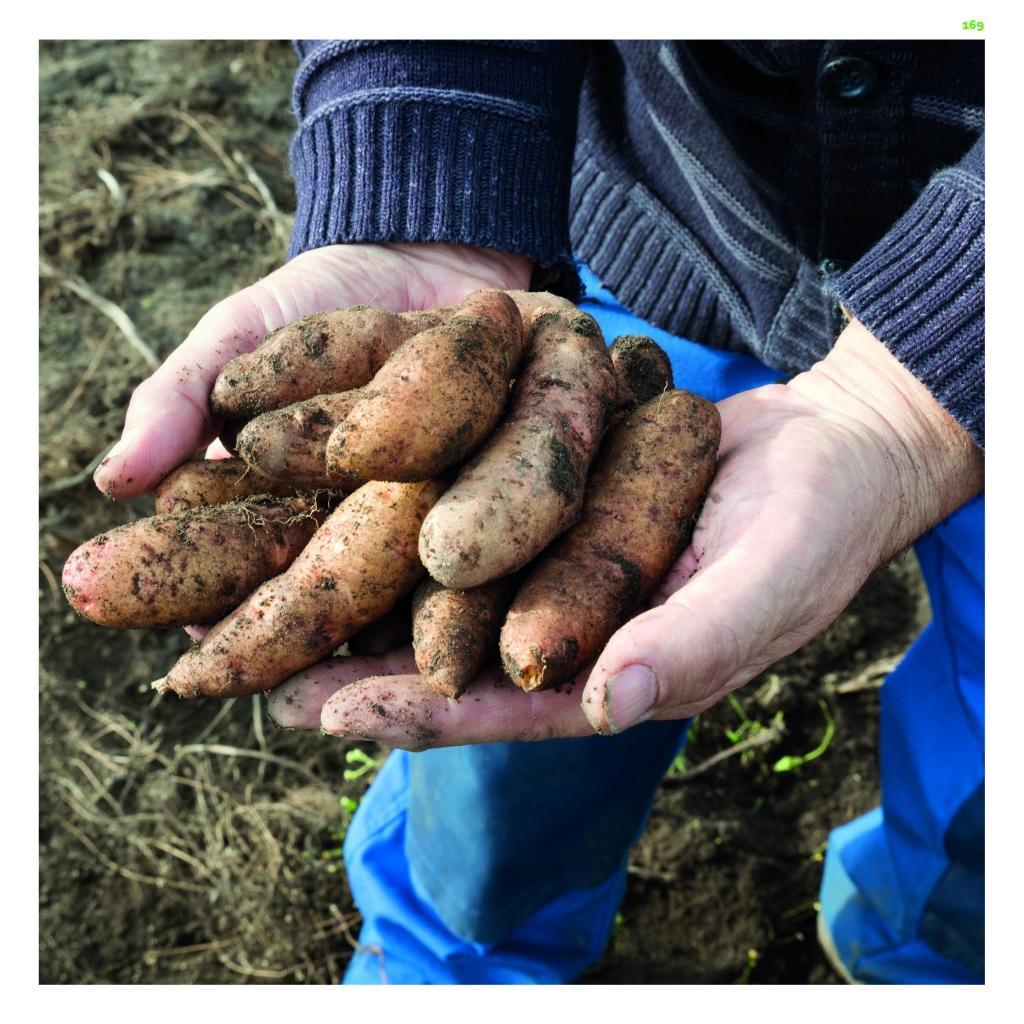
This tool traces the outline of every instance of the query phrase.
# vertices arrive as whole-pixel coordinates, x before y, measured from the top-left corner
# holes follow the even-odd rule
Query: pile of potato
[[[487,290],[472,293],[457,307],[401,315],[364,306],[309,315],[269,335],[257,349],[226,364],[209,399],[236,457],[187,463],[168,476],[156,492],[157,515],[110,531],[77,548],[63,569],[64,590],[74,609],[100,625],[128,628],[213,624],[200,642],[174,665],[161,685],[185,697],[235,697],[271,689],[384,618],[413,589],[412,643],[424,686],[455,699],[497,648],[508,677],[528,692],[567,682],[597,655],[611,634],[637,610],[687,543],[713,473],[720,437],[720,418],[713,404],[673,386],[668,359],[651,339],[624,336],[608,349],[595,321],[569,302],[548,294]]]

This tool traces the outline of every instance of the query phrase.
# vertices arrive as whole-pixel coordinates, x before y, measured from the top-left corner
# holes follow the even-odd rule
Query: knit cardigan
[[[984,447],[984,311],[983,42],[578,42],[520,41],[309,41],[296,44],[301,59],[292,94],[298,125],[291,152],[298,207],[290,255],[337,242],[439,241],[489,247],[532,258],[536,285],[578,297],[577,260],[588,264],[626,307],[661,328],[712,346],[747,352],[786,372],[799,372],[828,354],[848,311],[862,321]]]

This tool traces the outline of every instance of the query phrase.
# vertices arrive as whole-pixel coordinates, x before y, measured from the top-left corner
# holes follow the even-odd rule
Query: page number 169
[[[984,21],[978,20],[964,20],[962,23],[962,30],[969,31],[984,31]]]

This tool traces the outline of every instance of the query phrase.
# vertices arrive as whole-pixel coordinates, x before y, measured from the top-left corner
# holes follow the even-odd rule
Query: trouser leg
[[[378,983],[385,976],[390,983],[536,983],[569,981],[600,956],[624,890],[626,854],[644,825],[654,790],[682,743],[686,723],[650,723],[615,738],[596,737],[535,743],[492,744],[391,755],[351,825],[345,846],[345,859],[354,896],[366,919],[359,941],[368,948],[354,957],[346,982]]]
[[[881,807],[831,833],[821,892],[822,920],[835,951],[854,980],[867,982],[978,983],[984,978],[984,588],[984,498],[973,500],[919,541],[916,550],[928,588],[934,618],[883,687],[881,697]]]

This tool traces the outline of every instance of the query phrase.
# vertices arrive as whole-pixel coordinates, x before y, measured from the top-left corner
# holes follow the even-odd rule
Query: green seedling
[[[826,752],[833,738],[835,730],[834,721],[825,702],[821,700],[819,703],[826,721],[826,727],[824,735],[819,745],[805,755],[787,755],[778,759],[773,766],[773,771],[779,773],[792,771],[817,758]]]
[[[736,729],[725,729],[725,735],[734,746],[745,740],[749,740],[771,729],[776,729],[783,724],[783,714],[781,710],[775,713],[770,723],[766,725],[760,721],[749,717],[738,700],[731,694],[728,699],[731,707],[741,719],[740,724]],[[743,751],[740,755],[740,764],[746,764],[756,757],[758,752],[754,749]]]
[[[339,803],[342,814],[342,820],[339,827],[331,830],[331,837],[337,845],[325,849],[320,852],[321,861],[329,864],[341,860],[343,855],[343,845],[346,833],[352,816],[359,806],[359,801],[343,794],[339,799]]]
[[[747,949],[747,962],[740,976],[736,980],[736,984],[748,984],[752,973],[756,967],[760,957],[759,951],[753,948]]]
[[[352,817],[358,808],[359,801],[347,795],[341,795],[339,799],[342,820],[338,828],[331,830],[331,838],[337,844],[321,851],[320,860],[327,865],[327,870],[333,872],[343,856],[343,843]],[[376,773],[383,763],[383,759],[375,759],[359,748],[350,748],[345,755],[346,764],[353,766],[344,770],[343,777],[346,782],[353,782]]]
[[[346,782],[356,781],[371,772],[377,772],[384,761],[374,759],[359,748],[351,748],[346,753],[346,763],[350,765],[357,765],[357,767],[344,770],[343,777]]]
[[[734,730],[726,729],[725,734],[732,744],[736,744],[746,737],[749,733],[758,731],[760,724],[750,719],[746,714],[742,706],[735,696],[729,695],[728,700],[735,713],[740,717],[741,723],[738,729]]]

